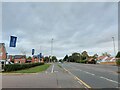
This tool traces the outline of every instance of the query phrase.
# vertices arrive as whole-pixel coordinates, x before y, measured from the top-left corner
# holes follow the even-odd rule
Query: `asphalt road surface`
[[[117,72],[118,71],[118,67],[116,66],[105,65],[91,64],[87,64],[71,63],[65,63],[61,64],[63,68],[64,68],[70,72],[72,74],[76,76],[87,84],[89,87],[94,88],[118,88],[120,85],[120,81],[118,81],[118,76],[119,76]]]
[[[2,77],[2,88],[86,88],[84,89],[91,88],[118,88],[119,81],[118,80],[118,75],[117,70],[118,72],[118,67],[114,66],[104,65],[87,64],[71,63],[59,63],[62,67],[58,66],[58,63],[53,63],[46,71],[40,73],[32,74],[3,74]]]
[[[66,71],[62,68],[57,65],[59,64],[55,64],[55,63],[51,65],[50,68],[49,68],[44,72],[39,73],[35,74],[3,74],[2,77],[2,88],[88,88],[83,84],[77,79],[73,76],[71,75]]]

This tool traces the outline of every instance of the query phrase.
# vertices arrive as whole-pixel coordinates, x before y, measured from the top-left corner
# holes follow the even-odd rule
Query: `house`
[[[8,55],[8,61],[12,62],[13,60],[14,62],[14,55]]]
[[[43,57],[41,58],[40,59],[38,55],[34,55],[32,58],[32,63],[44,62]]]
[[[34,55],[32,58],[32,63],[35,63],[40,62],[40,61],[37,55]]]
[[[21,63],[26,63],[26,55],[15,55],[14,58],[14,63],[18,63],[23,64]]]
[[[99,56],[97,59],[97,63],[106,62],[106,59],[109,57],[107,56]]]
[[[116,62],[116,59],[112,57],[109,57],[104,61],[109,62]]]
[[[4,43],[0,43],[0,60],[6,60],[7,58],[7,54],[6,50],[5,45]]]

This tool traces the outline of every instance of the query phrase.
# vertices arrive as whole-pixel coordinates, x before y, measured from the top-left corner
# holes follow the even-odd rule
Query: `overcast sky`
[[[53,37],[53,55],[55,55],[59,58],[60,58],[64,57],[67,53],[69,55],[74,52],[78,52],[80,53],[85,50],[87,51],[89,55],[92,55],[96,53],[100,55],[104,52],[107,52],[113,55],[114,55],[114,51],[112,37],[115,37],[116,51],[117,53],[118,45],[118,10],[117,1],[116,3],[100,2],[81,2],[77,3],[67,2],[68,3],[62,2],[61,3],[55,2],[49,2],[43,3],[41,2],[37,3],[33,2],[29,3],[28,2],[24,3],[11,2],[13,3],[3,3],[2,8],[2,16],[3,22],[2,20],[3,27],[2,36],[2,40],[6,45],[7,52],[10,54],[22,54],[22,51],[26,51],[26,55],[31,55],[31,49],[34,48],[35,50],[35,54],[37,54],[41,51],[45,56],[51,54],[51,40]],[[9,45],[10,38],[11,34],[18,37],[17,42],[17,47],[15,48],[10,48]]]

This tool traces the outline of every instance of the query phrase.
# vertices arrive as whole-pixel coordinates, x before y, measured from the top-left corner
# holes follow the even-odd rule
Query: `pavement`
[[[33,74],[3,74],[2,77],[2,88],[85,88],[87,87],[83,84],[73,76],[71,75],[66,71],[62,68],[58,66],[58,65],[54,63],[55,64],[53,64],[44,72]]]

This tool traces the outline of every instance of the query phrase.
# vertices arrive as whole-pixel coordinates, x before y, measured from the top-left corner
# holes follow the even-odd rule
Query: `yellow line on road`
[[[79,78],[66,69],[64,67],[64,70],[68,72],[72,75],[75,77],[73,78],[75,78],[88,88],[92,88],[91,87]]]

